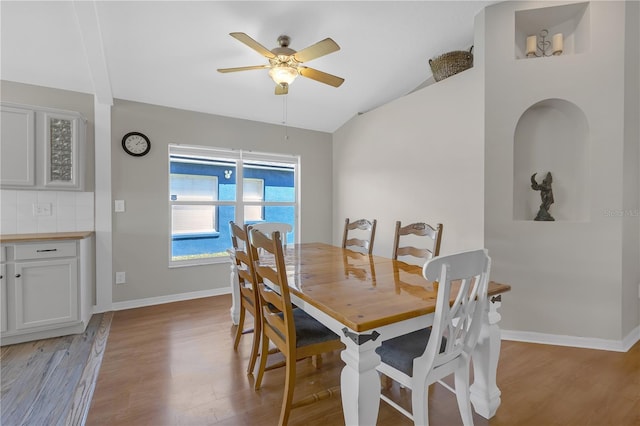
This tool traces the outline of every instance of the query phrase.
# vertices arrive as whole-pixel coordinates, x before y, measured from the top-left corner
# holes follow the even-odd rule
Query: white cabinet
[[[2,251],[6,253],[6,260],[3,264],[2,333],[2,345],[11,344],[25,341],[83,332],[91,316],[91,299],[90,295],[92,284],[90,269],[92,264],[90,252],[92,237],[79,240],[30,242],[2,245]]]
[[[0,250],[0,333],[6,332],[7,320],[7,283],[5,259],[5,247],[1,247]]]
[[[2,127],[0,143],[1,156],[0,187],[7,188],[59,189],[83,190],[83,163],[82,158],[86,134],[86,121],[80,113],[47,108],[18,105],[4,103],[0,106],[2,113]]]
[[[0,181],[3,185],[9,185],[19,187],[29,187],[35,185],[35,110],[2,105],[0,119]]]

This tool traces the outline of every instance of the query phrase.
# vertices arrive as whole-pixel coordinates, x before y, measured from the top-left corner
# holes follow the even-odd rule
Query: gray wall
[[[168,269],[169,247],[168,144],[177,143],[301,155],[301,241],[331,242],[332,180],[331,134],[290,128],[286,140],[284,127],[121,100],[116,100],[112,109],[112,198],[125,200],[126,212],[113,214],[113,271],[126,271],[127,283],[113,287],[113,302],[119,302],[166,296],[182,293],[224,288],[229,286],[229,263]],[[150,138],[152,144],[151,153],[140,158],[130,157],[121,149],[121,138],[130,131],[140,131]]]
[[[84,191],[90,192],[94,191],[94,100],[93,95],[83,93],[26,84],[2,80],[0,84],[0,101],[7,102],[60,109],[79,112],[87,119],[86,140],[83,149],[83,161],[85,169]]]

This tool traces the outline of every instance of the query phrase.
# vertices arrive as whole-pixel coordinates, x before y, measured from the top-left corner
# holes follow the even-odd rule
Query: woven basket
[[[467,69],[473,67],[473,47],[472,45],[469,51],[454,51],[443,54],[433,59],[428,60],[435,80],[440,81]]]

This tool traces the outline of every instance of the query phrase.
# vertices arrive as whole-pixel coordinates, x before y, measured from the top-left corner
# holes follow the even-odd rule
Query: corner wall
[[[514,16],[517,11],[569,4],[576,2],[504,2],[486,8],[486,45],[492,47],[485,52],[485,138],[486,142],[485,241],[493,260],[492,279],[511,284],[512,290],[502,308],[502,328],[526,332],[620,342],[638,322],[637,307],[629,306],[623,309],[622,301],[628,293],[628,282],[637,272],[637,266],[630,265],[637,241],[637,229],[626,243],[623,236],[626,227],[633,230],[637,224],[622,225],[626,219],[617,214],[633,203],[625,176],[628,172],[630,186],[637,171],[637,147],[625,142],[625,116],[627,112],[625,102],[625,2],[588,2],[589,11],[585,22],[589,25],[587,51],[546,58],[516,59],[514,55]],[[531,220],[513,220],[513,205],[514,181],[514,134],[519,118],[530,106],[547,99],[561,99],[571,102],[584,113],[588,124],[588,136],[583,145],[587,173],[583,178],[588,194],[584,215],[577,219],[570,218],[553,222],[535,222]],[[630,163],[624,163],[626,149],[636,153]],[[564,181],[554,179],[554,190],[563,190]],[[550,159],[561,154],[559,149],[546,151]],[[558,169],[551,171],[560,175],[564,172],[562,162],[556,162]],[[556,195],[555,207],[566,201]]]

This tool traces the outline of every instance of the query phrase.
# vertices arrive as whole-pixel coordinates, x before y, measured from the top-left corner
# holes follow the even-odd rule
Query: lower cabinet
[[[41,242],[3,245],[2,250],[7,257],[2,264],[2,332],[0,341],[2,345],[83,332],[91,316],[91,284],[87,270],[91,265],[91,237],[80,240],[62,241],[45,241]]]

